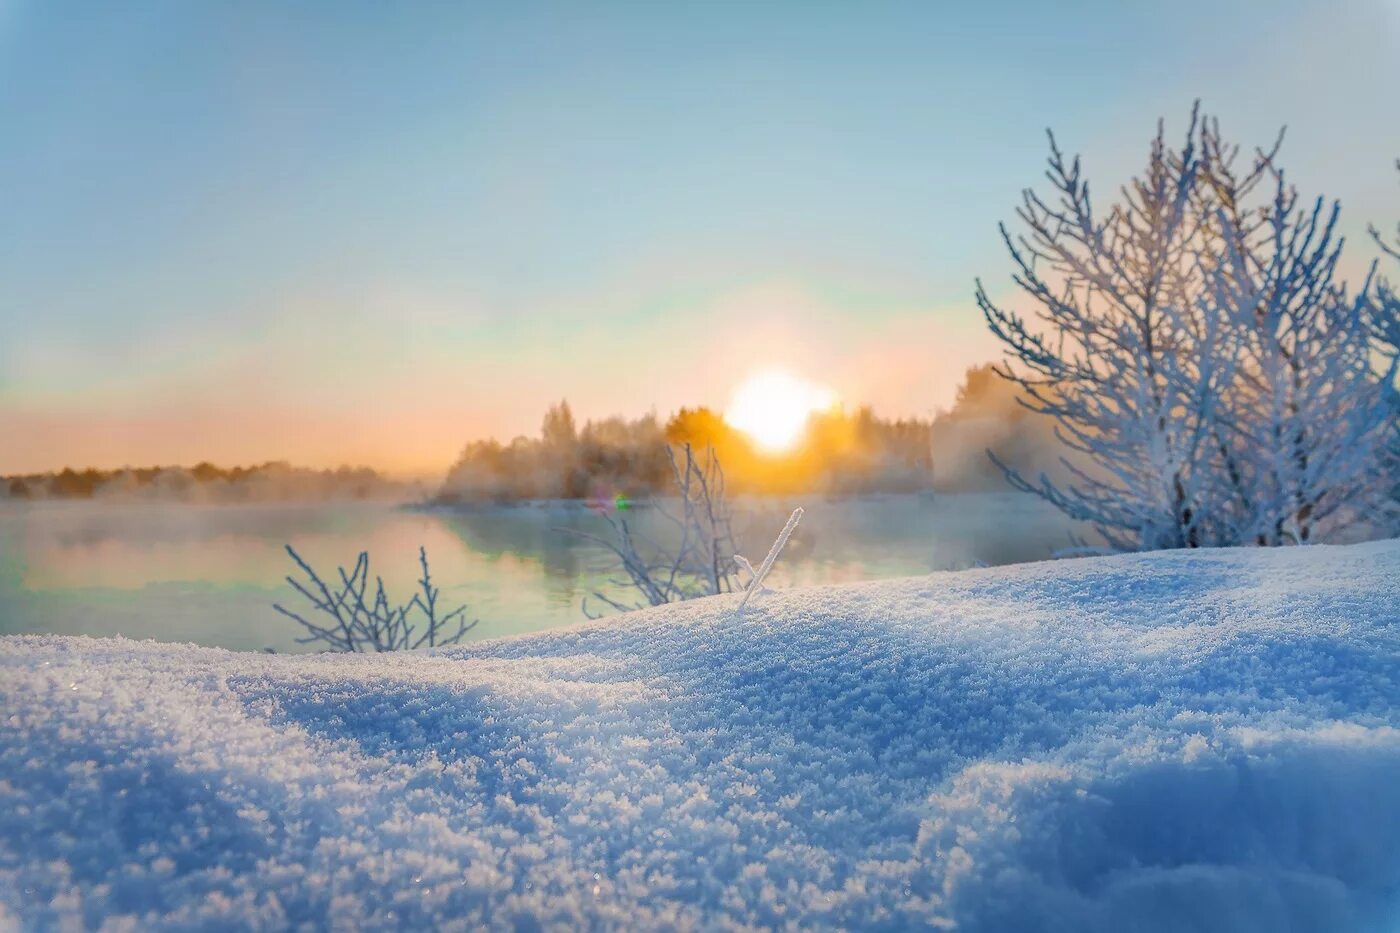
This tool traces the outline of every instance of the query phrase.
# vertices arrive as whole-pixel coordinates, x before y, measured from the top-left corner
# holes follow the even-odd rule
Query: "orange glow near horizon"
[[[724,419],[733,427],[747,434],[764,450],[774,453],[790,450],[801,437],[812,414],[830,409],[838,400],[831,389],[793,375],[781,369],[770,369],[752,375],[736,388],[724,413]]]
[[[535,437],[547,406],[567,397],[578,423],[615,416],[634,418],[652,410],[663,420],[683,409],[707,408],[753,440],[753,452],[769,457],[801,445],[811,409],[868,405],[885,417],[926,417],[952,403],[964,370],[999,353],[995,338],[950,307],[903,306],[882,314],[825,297],[817,288],[745,286],[686,307],[673,322],[657,318],[621,332],[589,326],[566,342],[511,335],[474,343],[461,336],[439,339],[444,313],[435,305],[403,304],[418,326],[404,328],[398,344],[377,325],[356,328],[331,356],[318,356],[319,330],[310,328],[228,344],[219,354],[178,372],[149,368],[63,388],[81,376],[83,357],[43,367],[55,385],[0,384],[0,476],[82,469],[213,464],[228,468],[278,461],[315,469],[365,465],[396,477],[440,479],[470,440]],[[686,343],[685,367],[672,355],[646,352],[650,346],[675,343],[703,319],[708,330]],[[365,372],[356,362],[371,355],[370,343],[392,346],[392,366]],[[773,414],[763,396],[769,378],[776,383],[773,406],[790,412]],[[625,373],[597,362],[620,354],[628,359]],[[743,328],[753,339],[736,348],[731,335]],[[316,322],[330,320],[317,304],[308,311]],[[747,387],[761,376],[757,397],[750,403]],[[773,360],[767,347],[784,347],[783,362]]]

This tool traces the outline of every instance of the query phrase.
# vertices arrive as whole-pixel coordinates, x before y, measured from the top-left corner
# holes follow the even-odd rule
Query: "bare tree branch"
[[[289,544],[285,549],[306,579],[305,583],[291,576],[285,578],[294,590],[311,604],[314,610],[329,618],[335,624],[319,624],[296,612],[275,603],[274,610],[302,625],[307,634],[297,641],[303,644],[322,643],[328,650],[344,652],[379,652],[456,644],[479,623],[465,620],[465,606],[443,613],[437,607],[441,590],[432,583],[426,551],[420,546],[419,559],[422,575],[419,580],[419,591],[404,605],[394,605],[389,600],[382,578],[376,577],[374,590],[367,600],[370,568],[368,553],[361,551],[350,571],[338,566],[339,590],[333,590],[313,567]]]

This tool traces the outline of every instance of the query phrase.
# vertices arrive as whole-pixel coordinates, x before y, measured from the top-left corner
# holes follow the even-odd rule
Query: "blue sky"
[[[1046,125],[1086,158],[1102,192],[1138,165],[1159,114],[1178,128],[1196,96],[1243,142],[1263,142],[1287,122],[1286,166],[1303,191],[1342,198],[1354,271],[1370,260],[1364,225],[1400,219],[1399,0],[1039,4],[725,3],[683,4],[77,3],[0,0],[0,472],[63,465],[283,458],[319,464],[349,460],[409,470],[445,465],[469,436],[532,432],[547,401],[566,394],[584,416],[722,402],[752,369],[777,363],[891,414],[925,414],[947,403],[964,367],[993,355],[970,298],[975,275],[1004,284],[1007,267],[994,228],[1041,173]]]

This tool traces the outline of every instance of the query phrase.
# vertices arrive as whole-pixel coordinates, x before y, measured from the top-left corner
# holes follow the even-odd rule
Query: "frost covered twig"
[[[351,571],[338,567],[339,586],[329,585],[289,544],[285,550],[306,577],[305,583],[291,576],[286,580],[323,618],[320,624],[279,604],[274,604],[275,610],[300,624],[308,634],[297,642],[304,644],[323,642],[328,650],[344,652],[379,652],[456,644],[478,623],[465,621],[465,606],[440,615],[437,605],[440,589],[432,584],[425,548],[420,546],[419,557],[422,575],[418,581],[420,589],[406,604],[391,606],[381,577],[375,577],[375,590],[369,595],[369,558],[367,552],[360,552]]]
[[[778,557],[786,545],[789,538],[798,525],[803,514],[803,509],[799,506],[791,514],[784,527],[775,540],[759,569],[755,572],[748,560],[736,554],[734,559],[752,576],[745,591],[737,611],[741,613],[755,592],[763,589],[763,582]]]

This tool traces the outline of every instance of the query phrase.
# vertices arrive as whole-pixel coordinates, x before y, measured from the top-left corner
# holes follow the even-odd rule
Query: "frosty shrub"
[[[1395,371],[1394,357],[1378,371],[1374,364],[1377,321],[1368,281],[1352,296],[1335,274],[1343,243],[1335,231],[1339,205],[1301,199],[1276,162],[1280,139],[1246,159],[1194,108],[1180,149],[1169,148],[1160,122],[1143,172],[1128,182],[1106,212],[1097,207],[1078,158],[1066,158],[1051,133],[1047,192],[1023,191],[1019,233],[1000,228],[1030,313],[1023,315],[993,301],[979,280],[976,300],[1007,355],[999,373],[1023,389],[1029,408],[1050,418],[1074,457],[1063,462],[1069,480],[1030,479],[1004,466],[1009,481],[1090,525],[1113,550],[1300,543],[1326,539],[1371,510],[1385,492],[1384,446],[1394,415],[1387,396]]]
[[[381,577],[374,577],[374,589],[370,590],[370,566],[367,552],[360,552],[351,571],[337,567],[338,582],[329,583],[288,544],[285,549],[305,577],[305,582],[288,575],[287,582],[313,607],[316,622],[277,603],[274,609],[301,625],[308,633],[297,641],[304,644],[322,643],[327,650],[343,652],[381,652],[456,644],[478,623],[465,621],[465,606],[443,612],[438,608],[439,588],[432,583],[425,549],[420,546],[419,559],[422,575],[418,581],[420,590],[405,604],[391,605]]]
[[[687,443],[678,455],[675,447],[666,447],[677,499],[674,507],[654,497],[648,507],[677,539],[666,544],[641,532],[622,510],[601,512],[611,531],[606,537],[566,528],[561,531],[592,542],[608,550],[616,560],[618,576],[609,582],[635,592],[636,598],[629,603],[596,592],[593,597],[618,612],[740,590],[731,512],[725,493],[724,472],[712,449],[708,449],[702,461]],[[585,601],[584,610],[590,617],[597,618]]]
[[[1376,357],[1393,370],[1400,358],[1400,287],[1385,274],[1400,269],[1400,223],[1390,238],[1374,227],[1371,232],[1375,242],[1383,252],[1386,271],[1377,277],[1371,308],[1376,339]],[[1385,386],[1389,399],[1390,415],[1386,438],[1386,464],[1388,496],[1383,511],[1392,532],[1400,531],[1400,391],[1393,380]]]
[[[742,611],[753,596],[765,590],[764,580],[800,521],[803,509],[795,508],[758,569],[738,553],[733,530],[733,516],[726,494],[724,471],[712,447],[699,459],[688,443],[679,449],[667,447],[678,500],[674,506],[656,498],[650,501],[649,510],[660,519],[659,525],[674,539],[665,543],[641,532],[622,509],[602,514],[612,533],[606,537],[572,529],[558,530],[598,544],[615,558],[617,575],[608,582],[637,594],[629,603],[595,591],[594,598],[618,612],[732,592],[745,593],[738,610]],[[584,612],[591,618],[599,618],[584,601]],[[747,582],[741,581],[740,572],[747,576]]]

